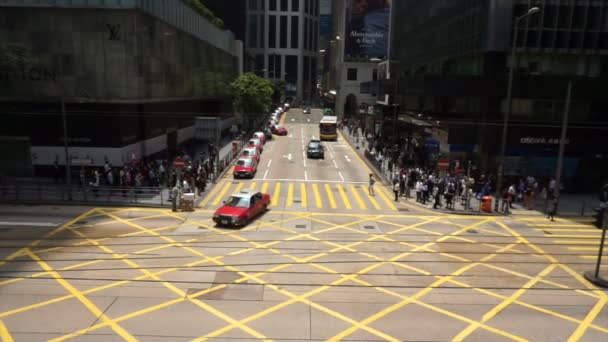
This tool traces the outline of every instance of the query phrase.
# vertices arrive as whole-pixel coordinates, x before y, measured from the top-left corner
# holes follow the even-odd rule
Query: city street
[[[165,341],[255,341],[262,340],[291,341],[331,340],[358,341],[608,341],[608,293],[591,286],[581,274],[594,268],[600,232],[586,219],[560,218],[551,223],[543,216],[512,216],[454,215],[434,212],[412,202],[394,202],[391,190],[377,181],[374,196],[367,194],[368,167],[341,137],[335,142],[326,142],[325,160],[306,159],[305,146],[309,139],[317,137],[321,110],[313,110],[309,116],[294,108],[281,119],[290,133],[266,143],[256,176],[250,180],[233,180],[230,171],[215,185],[194,212],[174,212],[164,209],[0,206],[0,338],[4,341],[101,341],[118,340]],[[271,194],[271,209],[245,227],[229,229],[216,227],[211,218],[215,209],[232,193],[249,187]]]

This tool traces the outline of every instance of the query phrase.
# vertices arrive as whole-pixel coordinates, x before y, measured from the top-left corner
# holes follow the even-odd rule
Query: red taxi
[[[270,195],[265,193],[250,189],[247,189],[231,195],[224,203],[224,205],[216,210],[213,216],[213,221],[219,226],[244,226],[252,220],[258,215],[265,212],[270,203]]]
[[[245,147],[241,152],[240,157],[246,157],[253,158],[258,164],[260,160],[260,153],[258,149],[254,147]]]
[[[257,162],[252,158],[246,158],[242,157],[237,160],[234,168],[233,175],[234,179],[241,178],[252,178],[255,176],[257,169]]]
[[[288,132],[286,128],[281,125],[273,125],[271,129],[273,134],[280,135],[287,135]]]
[[[255,138],[259,139],[262,143],[263,144],[265,144],[266,140],[265,134],[262,132],[254,132],[252,138],[256,139]]]
[[[245,147],[248,148],[254,148],[258,149],[261,154],[263,151],[263,144],[259,139],[255,139],[251,138],[247,143]]]

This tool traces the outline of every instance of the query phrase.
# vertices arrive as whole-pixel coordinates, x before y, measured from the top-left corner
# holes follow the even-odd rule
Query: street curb
[[[350,147],[354,150],[362,161],[367,165],[369,169],[371,169],[376,176],[376,177],[380,178],[385,186],[389,186],[391,185],[390,180],[389,180],[372,164],[368,161],[364,154],[361,153],[361,150],[356,148],[349,139],[346,138],[343,133],[339,130],[338,129],[338,133],[343,140],[348,143]]]

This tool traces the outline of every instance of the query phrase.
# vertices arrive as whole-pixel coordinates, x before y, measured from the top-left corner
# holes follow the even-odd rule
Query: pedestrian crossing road
[[[271,208],[277,208],[299,210],[313,210],[366,211],[397,211],[399,204],[394,202],[394,196],[385,186],[375,186],[375,196],[369,196],[367,184],[359,183],[284,181],[264,181],[260,180],[242,181],[236,181],[225,179],[220,181],[201,203],[199,207],[211,209],[216,207],[231,194],[244,189],[255,189],[271,195]]]

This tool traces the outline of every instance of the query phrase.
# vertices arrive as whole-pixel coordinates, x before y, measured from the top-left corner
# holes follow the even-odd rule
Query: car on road
[[[276,124],[271,127],[271,129],[273,134],[277,135],[281,135],[283,136],[288,134],[288,133],[287,129],[284,126]]]
[[[251,158],[255,159],[258,164],[260,160],[260,153],[258,149],[254,147],[245,147],[241,152],[240,157]]]
[[[240,157],[237,161],[234,168],[233,175],[234,179],[241,178],[253,178],[257,171],[257,162],[254,158]]]
[[[324,159],[324,147],[321,142],[320,140],[311,139],[308,144],[307,147],[307,158],[317,158]]]
[[[310,108],[308,107],[307,107],[303,109],[303,114],[310,114],[311,112]]]
[[[247,189],[231,195],[224,203],[221,207],[217,209],[213,215],[213,221],[219,226],[244,226],[260,214],[265,212],[270,204],[270,195],[266,193],[262,193],[258,191],[250,189]]]
[[[251,138],[247,143],[245,147],[247,148],[252,147],[258,149],[261,154],[263,151],[263,143],[258,139]]]
[[[258,132],[254,132],[252,138],[256,138],[260,140],[264,145],[266,141],[266,139],[265,134],[263,132],[259,131]]]

